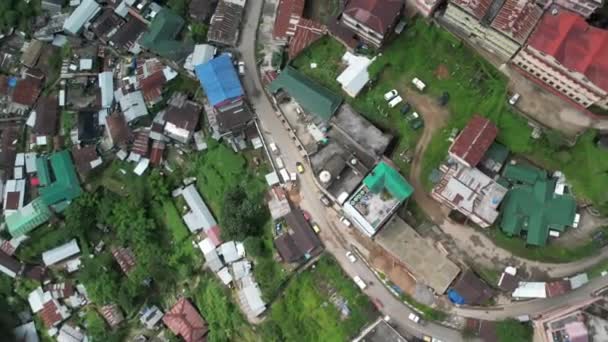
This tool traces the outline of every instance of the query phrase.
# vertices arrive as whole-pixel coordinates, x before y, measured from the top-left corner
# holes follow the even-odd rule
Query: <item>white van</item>
[[[358,276],[355,276],[353,279],[354,281],[361,290],[365,290],[367,286],[365,282]]]
[[[425,83],[420,80],[421,79],[415,78],[412,81],[412,82],[419,91],[424,91],[425,87],[426,87]]]
[[[277,168],[282,169],[284,168],[284,164],[281,157],[276,157],[275,161],[276,163]]]
[[[269,144],[269,146],[271,150],[273,153],[277,153],[278,152],[278,148],[276,144],[273,142]]]
[[[391,100],[388,104],[390,108],[393,108],[403,101],[401,96],[397,96]]]

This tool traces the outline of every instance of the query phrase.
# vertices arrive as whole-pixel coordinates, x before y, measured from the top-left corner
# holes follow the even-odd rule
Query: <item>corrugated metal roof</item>
[[[42,258],[45,266],[50,266],[66,259],[80,253],[80,250],[78,245],[76,239],[73,239],[67,243],[47,251],[42,254]]]
[[[363,182],[373,193],[378,193],[385,189],[394,197],[399,201],[403,201],[412,195],[414,189],[397,170],[390,166],[386,162],[382,161],[364,178]]]
[[[53,205],[63,201],[70,201],[79,196],[82,192],[76,173],[75,168],[73,164],[68,150],[64,150],[53,154],[49,159],[54,176],[55,181],[47,186],[40,189],[41,196],[47,205]]]
[[[110,71],[99,73],[98,78],[98,83],[100,88],[101,94],[101,108],[111,108],[114,98],[114,92],[113,73]]]
[[[211,104],[216,107],[227,101],[233,100],[244,96],[244,92],[241,83],[231,59],[228,54],[223,54],[205,63],[195,67],[196,74]]]
[[[205,231],[217,225],[217,223],[209,209],[196,189],[194,183],[182,189],[182,194],[190,210],[183,218],[190,231],[194,232],[203,229]]]
[[[486,118],[479,115],[474,115],[456,139],[450,148],[449,153],[463,161],[471,167],[475,167],[481,160],[486,152],[494,141],[498,133],[498,129],[495,124]]]
[[[94,0],[83,0],[80,4],[65,21],[63,27],[66,33],[74,34],[78,34],[84,25],[89,21],[99,12],[101,8],[99,4]]]

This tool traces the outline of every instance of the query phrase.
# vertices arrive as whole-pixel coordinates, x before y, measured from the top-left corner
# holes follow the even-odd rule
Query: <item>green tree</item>
[[[192,37],[193,41],[198,44],[204,43],[207,41],[207,37],[208,27],[206,24],[198,23],[194,23],[191,25],[191,29]]]
[[[255,236],[248,236],[244,241],[244,245],[248,255],[257,258],[267,256],[269,255],[268,250],[265,245],[263,240],[259,237]]]
[[[498,342],[514,342],[512,341],[523,342],[532,341],[533,330],[531,326],[526,323],[522,323],[514,319],[509,319],[497,323],[496,329],[498,338]]]
[[[167,4],[169,8],[170,8],[177,14],[183,17],[187,14],[188,7],[190,0],[169,0]]]
[[[267,211],[259,202],[255,201],[248,197],[243,187],[237,186],[225,194],[221,215],[222,229],[222,237],[226,240],[243,240],[249,236],[259,236],[263,231],[263,225],[266,220],[268,215]]]

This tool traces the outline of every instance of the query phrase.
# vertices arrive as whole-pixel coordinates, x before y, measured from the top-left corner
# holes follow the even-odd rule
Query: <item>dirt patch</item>
[[[440,64],[437,68],[434,73],[438,80],[445,80],[450,78],[450,75],[448,67],[444,64]]]
[[[370,257],[373,267],[381,271],[397,286],[406,293],[412,296],[416,295],[416,282],[405,267],[402,266],[392,257],[383,252],[381,248],[376,248],[371,251]]]

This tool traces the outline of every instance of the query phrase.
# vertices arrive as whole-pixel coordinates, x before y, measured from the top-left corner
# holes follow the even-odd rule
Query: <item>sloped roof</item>
[[[41,197],[38,197],[16,212],[8,216],[5,220],[10,234],[14,237],[22,236],[45,222],[51,218],[52,214],[48,207]]]
[[[491,26],[515,40],[520,44],[523,44],[531,33],[542,16],[543,10],[533,1],[511,0],[506,0],[498,13],[492,22]]]
[[[286,39],[289,33],[295,31],[295,27],[304,10],[305,0],[280,0],[277,9],[273,31],[273,37],[276,39]]]
[[[187,299],[182,297],[178,301],[163,317],[163,321],[173,333],[182,337],[187,342],[200,342],[205,341],[208,330],[207,324],[195,308]]]
[[[295,99],[304,110],[313,114],[326,121],[330,119],[342,102],[342,98],[324,87],[316,83],[301,73],[291,66],[287,66],[269,86],[269,89],[274,93],[282,89]]]
[[[469,269],[463,273],[459,279],[455,282],[452,288],[455,291],[464,299],[466,305],[478,305],[482,304],[491,298],[493,294],[491,288],[476,275],[473,271]]]
[[[68,242],[64,244],[49,250],[42,253],[42,258],[45,266],[50,266],[66,259],[80,253],[80,250],[76,239],[73,239]]]
[[[486,118],[479,115],[474,115],[458,136],[450,148],[449,153],[463,160],[472,167],[475,167],[481,160],[486,152],[490,147],[498,134],[498,129],[495,124]]]
[[[109,305],[105,305],[100,308],[100,312],[103,317],[110,327],[114,327],[120,324],[124,320],[124,316],[116,304],[111,304]]]
[[[584,18],[574,13],[564,10],[560,10],[556,16],[548,12],[543,16],[535,31],[528,40],[528,45],[539,51],[553,57],[563,66],[569,70],[583,74],[594,84],[605,91],[608,91],[608,31],[588,25]]]
[[[321,250],[322,245],[317,235],[315,234],[310,225],[306,220],[301,210],[295,209],[283,217],[291,231],[291,232],[284,234],[275,240],[275,244],[283,260],[287,262],[295,262],[306,256],[309,258],[318,254]]]
[[[403,0],[351,0],[346,5],[343,14],[347,14],[377,32],[385,34],[394,22],[404,4]]]
[[[110,250],[114,258],[119,265],[122,271],[127,275],[136,265],[135,256],[130,248],[120,247],[115,247]]]
[[[576,212],[576,201],[570,194],[559,195],[555,193],[556,180],[540,177],[532,184],[525,184],[515,185],[507,194],[502,205],[502,218],[500,224],[501,229],[508,235],[520,235],[522,231],[527,231],[527,244],[541,246],[545,245],[551,229],[563,232],[567,226],[572,226]],[[510,164],[509,167],[517,167]]]
[[[227,101],[242,97],[244,93],[242,86],[230,56],[227,54],[222,54],[206,63],[196,66],[195,71],[200,83],[208,98],[211,105],[215,107]]]
[[[114,144],[119,145],[125,144],[132,139],[131,131],[128,125],[124,115],[121,111],[120,113],[116,113],[107,117],[106,122],[107,128],[112,139]]]
[[[36,113],[36,121],[34,127],[32,128],[32,132],[38,135],[51,136],[55,135],[57,133],[58,113],[58,104],[56,96],[45,96],[40,98],[37,104],[35,109]]]
[[[491,6],[495,0],[481,0],[477,1],[467,0],[450,0],[450,4],[454,4],[465,11],[472,15],[477,19],[480,20],[486,16],[489,11]]]
[[[154,17],[148,32],[144,33],[140,41],[141,45],[153,52],[163,57],[175,60],[179,62],[186,58],[188,54],[192,52],[193,44],[189,41],[179,41],[175,39],[182,29],[185,23],[184,19],[179,16],[168,9],[164,8]]]
[[[48,159],[50,162],[54,177],[54,182],[44,187],[40,188],[39,192],[44,201],[48,205],[53,205],[63,201],[71,201],[80,195],[82,192],[71,157],[67,149],[53,154]],[[38,157],[42,159],[46,157]]]
[[[241,20],[244,8],[239,4],[224,0],[220,0],[217,6],[214,14],[211,19],[207,36],[208,41],[230,46],[236,45],[238,38]]]
[[[385,189],[394,197],[399,201],[403,201],[412,195],[414,189],[397,170],[390,166],[386,162],[382,161],[364,178],[363,182],[371,192],[378,193]]]
[[[323,25],[309,19],[301,18],[298,22],[294,36],[290,40],[288,48],[288,56],[290,60],[298,56],[301,52],[326,34],[327,28]]]
[[[14,89],[12,94],[12,98],[13,102],[26,106],[32,106],[36,101],[41,92],[42,84],[42,80],[34,77],[27,76],[27,77],[18,81]]]
[[[218,0],[191,0],[189,4],[189,10],[188,12],[191,17],[199,21],[205,22],[212,15]]]
[[[74,160],[75,165],[78,172],[81,176],[85,176],[93,167],[92,162],[100,158],[94,145],[89,145],[82,147],[74,146],[72,149],[72,156]]]
[[[64,22],[63,27],[65,31],[71,34],[77,34],[88,21],[100,11],[101,7],[95,0],[83,0],[80,4],[71,14]]]

